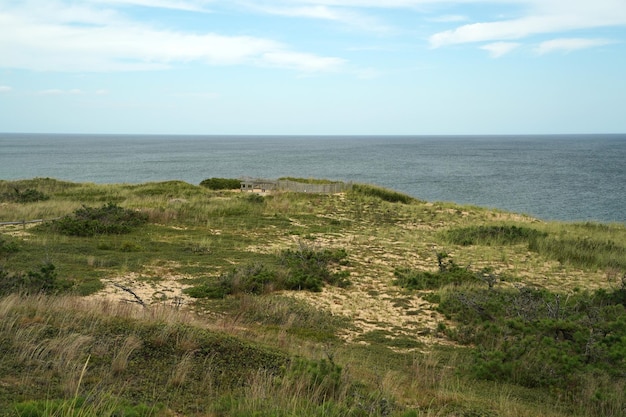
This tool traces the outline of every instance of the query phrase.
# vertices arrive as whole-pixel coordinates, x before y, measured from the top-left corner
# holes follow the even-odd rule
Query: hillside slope
[[[425,202],[365,184],[335,195],[282,192],[257,194],[207,188],[176,181],[141,184],[77,184],[48,179],[0,182],[0,222],[56,218],[44,223],[0,226],[0,315],[3,325],[0,347],[0,415],[289,415],[500,416],[623,415],[626,411],[626,311],[626,229],[623,225],[546,223],[523,215],[445,203]]]

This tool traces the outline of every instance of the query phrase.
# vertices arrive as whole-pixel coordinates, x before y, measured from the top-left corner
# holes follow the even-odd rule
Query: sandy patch
[[[192,298],[182,292],[190,286],[183,284],[179,280],[189,278],[188,276],[167,274],[158,274],[162,278],[157,280],[137,273],[126,274],[102,280],[105,287],[96,293],[86,297],[87,300],[134,303],[144,305],[162,304],[177,307],[185,306],[190,304]]]

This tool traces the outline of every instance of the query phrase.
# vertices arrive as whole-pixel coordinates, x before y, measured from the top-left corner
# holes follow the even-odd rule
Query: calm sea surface
[[[626,135],[491,136],[341,137],[289,136],[157,136],[111,135],[0,134],[0,180],[48,177],[77,182],[116,183],[135,183],[176,179],[196,184],[208,177],[251,177],[278,178],[284,176],[323,178],[374,184],[404,192],[421,199],[431,201],[449,201],[526,213],[546,220],[619,222],[626,223]]]

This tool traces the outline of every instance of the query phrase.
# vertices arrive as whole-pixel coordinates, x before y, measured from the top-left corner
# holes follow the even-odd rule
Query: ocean
[[[626,135],[436,136],[188,136],[153,135],[8,134],[0,134],[0,179],[7,180],[47,177],[76,182],[115,183],[139,183],[151,181],[180,180],[195,184],[209,177],[238,178],[242,177],[277,178],[285,176],[328,179],[373,184],[403,192],[423,200],[452,202],[494,208],[526,214],[545,220],[614,222],[626,223]]]

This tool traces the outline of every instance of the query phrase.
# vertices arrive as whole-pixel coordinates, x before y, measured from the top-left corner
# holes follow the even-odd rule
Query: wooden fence
[[[352,183],[337,182],[327,183],[307,183],[289,180],[252,179],[248,178],[241,181],[241,190],[249,192],[260,192],[280,190],[287,191],[309,193],[319,193],[330,194],[344,192],[350,190],[352,187]]]
[[[29,220],[25,220],[6,222],[0,222],[0,226],[17,225],[22,225],[24,229],[25,228],[27,224],[40,223],[48,221],[51,221],[60,219],[62,217],[56,217],[58,218],[48,219],[41,219]]]
[[[334,194],[349,191],[352,187],[352,183],[337,182],[316,184],[318,183],[306,183],[288,180],[278,180],[278,189],[292,191],[296,192],[315,193]]]

